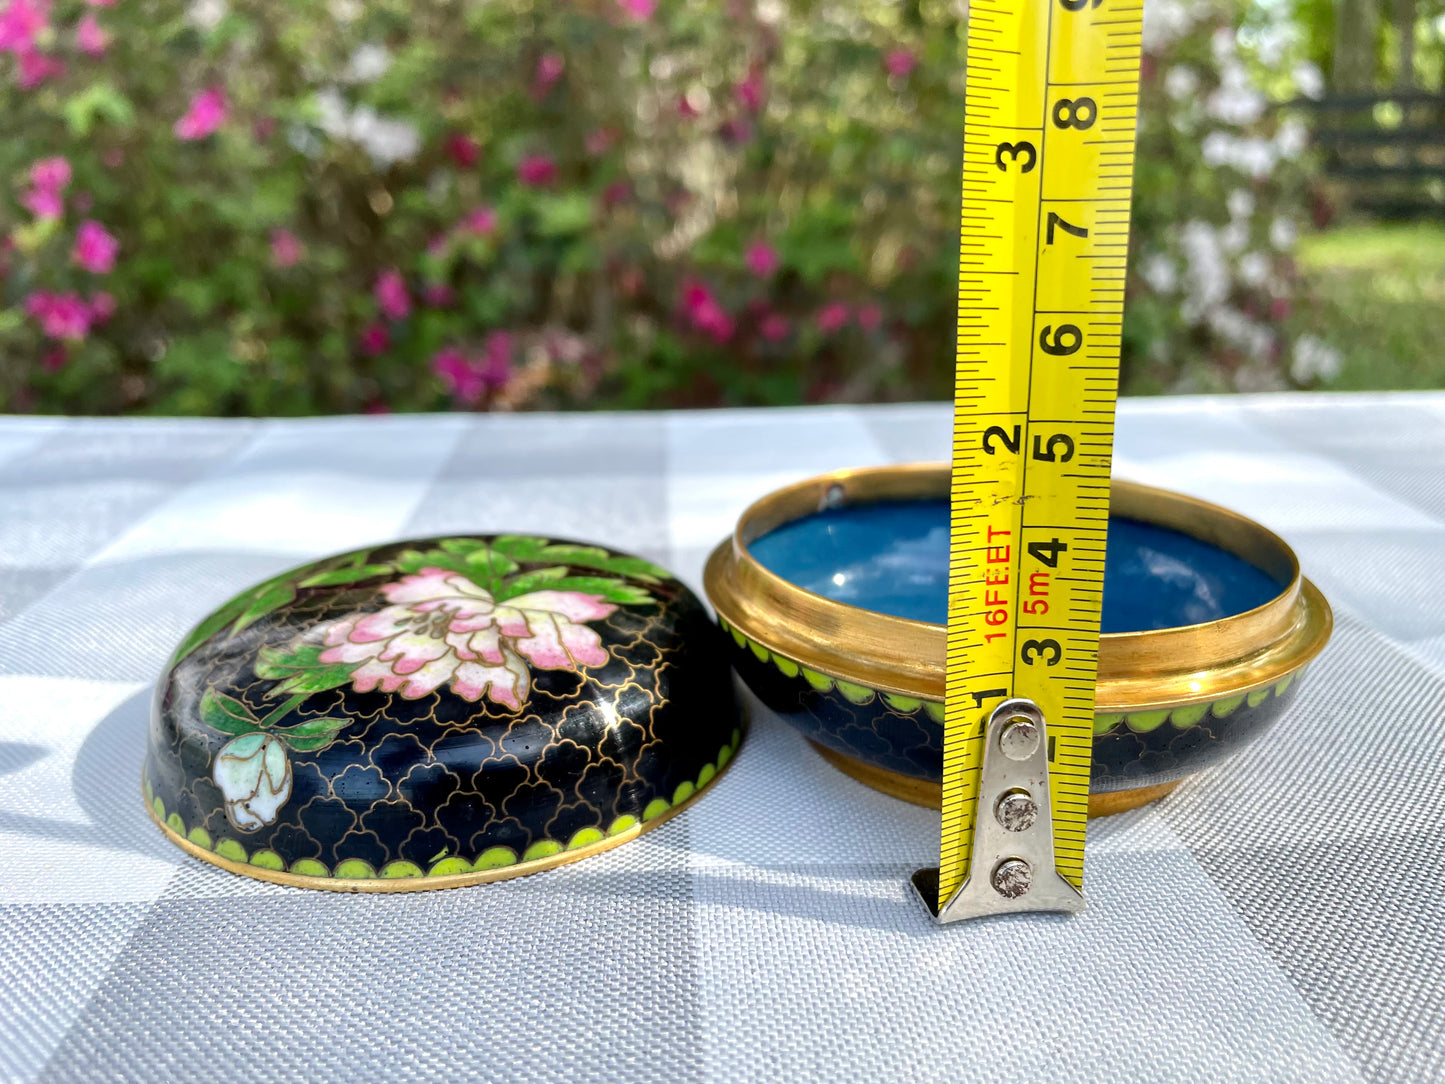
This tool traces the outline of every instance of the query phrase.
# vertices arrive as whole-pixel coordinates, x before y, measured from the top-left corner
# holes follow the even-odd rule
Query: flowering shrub
[[[963,4],[757,0],[567,0],[496,3],[193,0],[184,8],[135,0],[0,0],[0,328],[0,409],[93,412],[265,413],[585,405],[644,406],[946,395],[951,381],[964,45]],[[1289,309],[1302,130],[1273,118],[1229,31],[1233,8],[1151,0],[1135,210],[1135,247],[1126,339],[1126,375],[1135,388],[1275,383],[1290,363],[1278,322]]]

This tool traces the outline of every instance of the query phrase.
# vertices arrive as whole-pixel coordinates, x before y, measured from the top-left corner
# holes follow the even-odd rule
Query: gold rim
[[[566,850],[550,856],[487,870],[460,874],[387,878],[347,878],[311,876],[270,869],[228,859],[198,845],[181,835],[159,818],[150,802],[145,802],[148,815],[170,841],[194,857],[235,874],[290,887],[349,893],[386,893],[439,890],[500,881],[540,872],[582,860],[615,848],[660,826],[687,809],[722,778],[736,761],[742,747],[743,742],[713,778],[687,798],[650,820],[640,823],[617,834],[573,850]]]
[[[751,556],[747,545],[776,527],[826,508],[874,501],[948,497],[950,468],[945,464],[913,464],[832,472],[774,491],[753,504],[742,515],[732,536],[711,553],[704,572],[704,587],[717,612],[743,635],[786,658],[836,678],[899,695],[936,702],[944,701],[946,627],[865,610],[816,595],[768,571]],[[1246,517],[1216,505],[1167,490],[1116,480],[1111,484],[1112,513],[1179,531],[1239,556],[1287,585],[1275,598],[1252,610],[1213,622],[1146,632],[1104,634],[1100,641],[1096,710],[1103,713],[1206,702],[1270,685],[1309,662],[1323,649],[1332,631],[1332,611],[1321,593],[1301,573],[1294,553],[1279,536]]]
[[[809,739],[809,744],[833,767],[869,788],[918,806],[940,810],[942,802],[942,784],[882,768],[835,751]],[[1107,816],[1141,807],[1169,794],[1184,780],[1180,779],[1160,784],[1118,791],[1089,794],[1087,815],[1091,818]]]

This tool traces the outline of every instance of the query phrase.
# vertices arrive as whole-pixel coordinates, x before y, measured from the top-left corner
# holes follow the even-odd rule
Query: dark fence
[[[1332,95],[1319,99],[1300,99],[1289,104],[1311,112],[1314,144],[1323,151],[1325,175],[1340,185],[1352,207],[1386,219],[1403,219],[1445,215],[1445,94],[1410,91],[1393,93]]]

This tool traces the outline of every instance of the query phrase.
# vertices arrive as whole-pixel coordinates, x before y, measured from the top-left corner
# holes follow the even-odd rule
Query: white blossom
[[[1332,381],[1338,376],[1342,366],[1342,357],[1337,350],[1315,336],[1303,335],[1294,342],[1290,372],[1291,376],[1299,383],[1304,384],[1316,379],[1326,382]]]
[[[1186,65],[1179,64],[1170,68],[1165,75],[1164,84],[1165,91],[1172,100],[1181,101],[1192,96],[1199,88],[1199,78],[1194,69]]]
[[[228,0],[191,0],[186,9],[185,21],[204,34],[214,30],[229,12]]]
[[[1297,238],[1297,227],[1292,220],[1281,216],[1274,219],[1270,227],[1269,237],[1271,245],[1280,251],[1287,251],[1293,248]]]
[[[1243,65],[1231,57],[1222,63],[1220,69],[1220,86],[1207,100],[1206,109],[1211,116],[1225,123],[1233,125],[1251,125],[1262,116],[1267,104],[1263,95],[1252,86],[1247,72]]]
[[[1216,167],[1228,164],[1232,161],[1234,140],[1226,133],[1221,131],[1213,131],[1206,136],[1201,145],[1201,153],[1206,164],[1212,167]]]
[[[1304,150],[1308,144],[1308,129],[1298,118],[1288,117],[1280,124],[1275,136],[1275,146],[1283,159],[1290,160],[1297,158]]]
[[[1302,61],[1295,65],[1292,71],[1292,79],[1300,94],[1305,97],[1315,99],[1322,97],[1325,89],[1324,78],[1318,67],[1310,61]]]
[[[343,80],[352,83],[371,83],[380,78],[391,67],[391,55],[384,45],[370,43],[359,46],[352,55],[343,76]]]
[[[1234,220],[1218,232],[1220,250],[1230,254],[1241,252],[1248,243],[1250,233],[1248,223],[1243,221]]]
[[[349,111],[340,91],[329,86],[316,93],[315,100],[319,115],[319,126],[333,138],[353,140],[367,150],[377,165],[385,165],[413,158],[420,151],[421,139],[419,130],[408,122],[382,116],[366,104]]]
[[[1263,253],[1256,251],[1252,251],[1243,255],[1238,264],[1238,270],[1241,281],[1250,286],[1261,286],[1268,280],[1271,266],[1269,258]]]
[[[1255,207],[1255,200],[1253,194],[1245,188],[1231,191],[1226,201],[1229,212],[1232,219],[1244,219],[1252,215]]]
[[[1274,343],[1274,334],[1268,327],[1253,320],[1240,311],[1220,305],[1212,310],[1207,317],[1208,326],[1225,342],[1235,347],[1252,360],[1261,360],[1267,357]]]
[[[1179,0],[1150,0],[1144,5],[1142,35],[1142,47],[1147,52],[1156,52],[1180,38],[1190,30],[1195,21],[1189,6]]]
[[[1180,230],[1180,246],[1186,260],[1186,269],[1183,280],[1185,298],[1181,304],[1181,314],[1187,323],[1198,324],[1208,314],[1222,304],[1229,294],[1231,278],[1228,266],[1221,248],[1217,231],[1207,223],[1199,220],[1191,220]]]
[[[1140,268],[1140,274],[1152,290],[1157,293],[1172,293],[1178,285],[1178,271],[1174,262],[1167,256],[1161,253],[1154,253],[1144,260]]]

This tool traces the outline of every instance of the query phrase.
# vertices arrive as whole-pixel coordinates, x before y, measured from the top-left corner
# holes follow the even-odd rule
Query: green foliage
[[[0,54],[0,238],[0,410],[294,415],[345,410],[737,404],[946,396],[951,380],[964,74],[964,6],[931,0],[704,4],[663,0],[650,20],[629,19],[615,0],[487,3],[234,0],[213,25],[176,5],[95,7],[57,0],[43,47],[67,68],[28,90],[17,84],[14,55]],[[1248,247],[1226,259],[1227,290],[1208,312],[1184,312],[1184,295],[1132,279],[1125,377],[1132,388],[1191,386],[1222,357],[1227,378],[1276,379],[1287,345],[1276,336],[1264,352],[1242,346],[1236,313],[1257,324],[1293,287],[1281,246],[1263,248],[1273,220],[1298,214],[1284,193],[1302,183],[1301,161],[1259,174],[1205,161],[1201,147],[1214,130],[1238,140],[1276,140],[1277,120],[1265,114],[1246,123],[1209,118],[1207,106],[1234,54],[1215,56],[1215,30],[1241,18],[1234,0],[1189,4],[1184,31],[1152,47],[1143,86],[1134,265],[1159,254],[1188,271],[1181,232],[1190,219],[1226,229],[1225,199],[1237,188],[1253,194]],[[61,219],[39,221],[25,204],[33,163],[61,156],[74,168]],[[73,295],[90,306],[84,337],[57,338],[32,311],[36,294]],[[87,272],[71,256],[81,219],[99,221],[121,245],[113,271]],[[222,87],[227,113],[214,134],[188,141],[174,131],[197,93]],[[74,35],[87,14],[111,37],[103,56],[77,55]],[[1179,64],[1196,69],[1198,93],[1171,97],[1162,81]],[[1243,282],[1237,262],[1257,250],[1270,261],[1264,282]],[[383,311],[376,287],[393,268],[405,292]],[[746,258],[758,243],[776,257],[776,268]]]
[[[280,683],[267,693],[268,697],[303,694],[308,695],[336,688],[349,681],[356,664],[348,663],[326,664],[318,658],[325,649],[321,645],[301,643],[287,648],[261,648],[255,670],[257,677],[267,680],[275,680]]]

